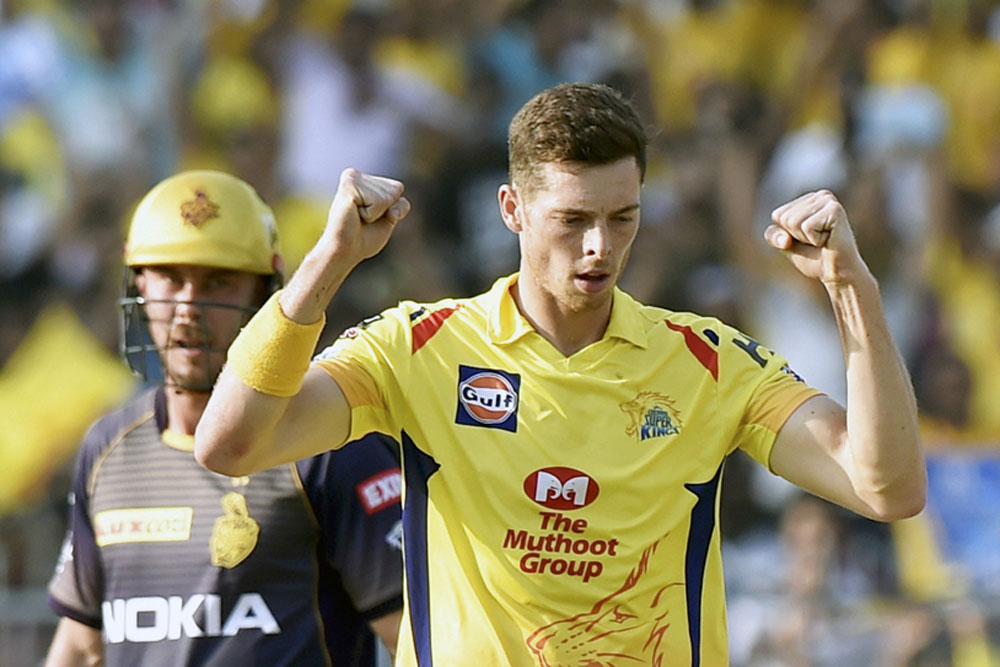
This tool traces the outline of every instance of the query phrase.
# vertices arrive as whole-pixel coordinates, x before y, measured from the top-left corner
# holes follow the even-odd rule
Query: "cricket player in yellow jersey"
[[[402,443],[406,609],[398,647],[399,665],[725,665],[728,659],[718,517],[719,486],[725,457],[739,447],[792,483],[873,519],[888,520],[914,515],[924,504],[926,481],[911,384],[887,329],[877,284],[859,254],[843,207],[827,190],[806,194],[776,210],[765,239],[806,275],[823,282],[840,328],[847,367],[847,409],[803,383],[781,357],[719,320],[642,305],[616,287],[638,230],[647,136],[635,111],[617,92],[597,84],[562,84],[536,95],[510,123],[510,180],[497,194],[505,223],[520,239],[521,269],[478,297],[427,304],[404,302],[350,330],[311,363],[310,356],[330,299],[356,264],[380,251],[409,208],[401,182],[345,170],[323,235],[290,282],[250,323],[236,341],[196,434],[196,456],[209,468],[239,476],[373,432],[387,433]]]

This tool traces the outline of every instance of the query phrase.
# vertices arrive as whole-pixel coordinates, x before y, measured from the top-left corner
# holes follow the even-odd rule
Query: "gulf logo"
[[[478,374],[462,383],[459,388],[461,401],[473,418],[485,424],[494,424],[502,422],[515,412],[517,405],[517,396],[510,383],[501,375],[494,373],[487,372]]]
[[[595,480],[585,473],[572,468],[558,466],[544,468],[533,472],[524,479],[523,488],[528,497],[542,506],[556,510],[569,510],[582,508],[594,501],[599,493],[599,485]]]
[[[456,423],[516,431],[520,380],[519,375],[498,370],[460,366],[458,389],[458,409],[456,419]]]

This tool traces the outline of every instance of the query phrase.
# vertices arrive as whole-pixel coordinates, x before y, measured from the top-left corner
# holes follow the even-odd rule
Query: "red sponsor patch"
[[[581,508],[593,502],[599,494],[599,485],[595,480],[585,473],[571,467],[546,467],[531,473],[524,481],[523,488],[528,497],[542,506],[557,510],[571,510]]]
[[[356,485],[356,490],[367,514],[371,515],[398,502],[401,496],[402,484],[401,471],[396,467],[371,477]]]

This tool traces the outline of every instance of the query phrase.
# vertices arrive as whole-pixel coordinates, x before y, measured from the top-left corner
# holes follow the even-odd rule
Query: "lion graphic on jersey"
[[[588,611],[541,627],[528,637],[527,643],[541,667],[609,667],[630,665],[646,665],[661,667],[667,664],[663,638],[671,626],[671,608],[683,611],[684,587],[680,580],[647,591],[633,590],[650,569],[658,571],[654,562],[657,550],[669,535],[665,535],[644,550],[638,562],[619,589],[599,601]]]
[[[620,409],[627,415],[630,421],[625,430],[626,434],[641,440],[678,434],[683,426],[674,402],[669,396],[655,392],[645,391],[640,393],[633,399],[627,402],[619,404]]]

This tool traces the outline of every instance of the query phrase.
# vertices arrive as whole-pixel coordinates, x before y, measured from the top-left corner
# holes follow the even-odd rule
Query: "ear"
[[[141,267],[135,273],[134,279],[137,292],[140,296],[145,296],[146,288],[146,276]]]
[[[517,191],[512,184],[502,184],[498,191],[498,201],[501,215],[506,226],[510,230],[515,233],[520,233],[522,229],[519,212],[522,205]]]
[[[274,253],[272,257],[272,266],[274,273],[277,277],[278,286],[282,285],[286,277],[285,275],[286,267],[284,258],[279,253]]]

